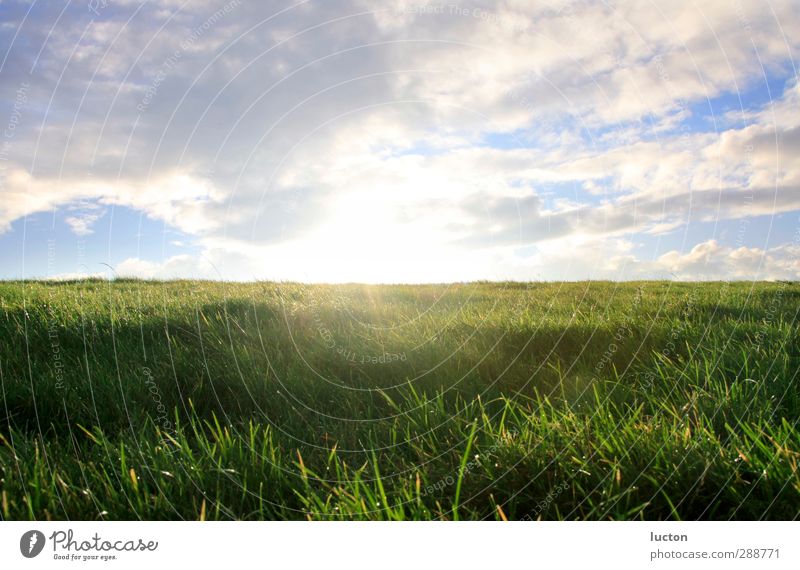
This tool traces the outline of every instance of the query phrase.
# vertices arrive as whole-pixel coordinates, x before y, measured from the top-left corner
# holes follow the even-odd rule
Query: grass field
[[[800,285],[792,283],[483,283],[434,286],[321,286],[263,283],[114,281],[0,283],[0,483],[3,519],[760,519],[796,519],[800,514],[800,404],[798,394]]]

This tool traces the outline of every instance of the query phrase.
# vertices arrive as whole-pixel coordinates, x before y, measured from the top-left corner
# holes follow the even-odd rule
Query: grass
[[[4,519],[307,519],[319,520],[488,519],[796,519],[800,513],[800,446],[798,390],[800,285],[793,283],[483,283],[430,286],[314,286],[302,284],[114,281],[0,283],[0,513]]]

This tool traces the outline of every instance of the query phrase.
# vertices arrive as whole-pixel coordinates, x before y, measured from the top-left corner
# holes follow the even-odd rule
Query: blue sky
[[[655,12],[636,3],[484,1],[458,3],[460,10],[421,10],[418,2],[300,2],[132,2],[61,5],[3,2],[0,12],[0,279],[126,275],[156,278],[289,279],[307,281],[421,282],[484,279],[796,279],[800,277],[800,94],[796,63],[800,39],[800,16],[791,1],[777,2],[673,2]]]

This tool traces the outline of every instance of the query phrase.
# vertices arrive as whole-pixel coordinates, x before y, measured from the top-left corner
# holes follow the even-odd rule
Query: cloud
[[[208,259],[227,263],[236,276],[313,274],[314,278],[371,278],[364,259],[382,259],[382,276],[423,275],[412,260],[427,258],[426,271],[440,279],[468,277],[478,265],[495,275],[526,270],[513,255],[514,248],[540,246],[538,260],[558,265],[554,251],[579,247],[612,261],[601,270],[610,275],[631,259],[635,234],[665,235],[693,222],[773,215],[800,209],[800,85],[790,76],[800,43],[800,16],[791,1],[761,2],[671,2],[643,10],[640,3],[625,0],[609,5],[576,1],[477,1],[462,5],[353,1],[332,3],[114,2],[95,15],[81,7],[35,6],[28,15],[25,3],[3,4],[10,26],[0,29],[0,36],[10,47],[0,92],[11,102],[20,84],[31,83],[12,138],[4,148],[0,195],[0,232],[7,232],[14,221],[37,212],[91,203],[65,220],[75,234],[87,236],[106,205],[131,207],[193,237]],[[775,85],[774,77],[789,78],[781,97],[711,118],[718,131],[698,126],[699,105],[721,95],[737,95]],[[127,258],[120,267],[140,275],[176,276],[196,269],[182,257],[159,262]],[[713,255],[734,255],[718,246]],[[470,266],[466,272],[448,259]]]
[[[635,244],[630,239],[609,237],[599,239],[587,236],[575,235],[562,239],[538,243],[533,251],[518,250],[501,261],[499,265],[506,271],[504,278],[522,280],[532,279],[563,280],[603,279],[612,280],[671,279],[690,281],[697,280],[796,280],[800,277],[800,242],[796,241],[769,248],[725,246],[713,239],[698,243],[685,252],[671,250],[652,259],[637,253]]]
[[[726,280],[732,279],[751,280],[797,280],[800,276],[800,247],[795,243],[768,249],[742,247],[734,248],[720,245],[716,240],[709,240],[696,245],[688,252],[683,254],[673,250],[660,256],[657,261],[658,265],[673,273],[673,277],[684,280],[701,280],[705,279]]]
[[[118,205],[134,208],[184,231],[197,234],[213,229],[216,223],[205,215],[203,209],[211,203],[220,201],[221,197],[211,181],[205,178],[196,178],[180,173],[167,173],[163,177],[154,179],[106,179],[87,177],[77,180],[35,177],[23,169],[15,169],[5,173],[4,183],[0,190],[2,201],[0,208],[0,231],[9,229],[13,221],[32,214],[64,206],[73,211],[83,209],[80,214],[67,216],[66,222],[77,235],[88,235],[91,231],[91,226],[103,213],[102,205]]]
[[[108,277],[103,273],[90,273],[83,271],[78,272],[73,272],[61,273],[44,277],[46,280],[53,281],[68,281],[90,279],[102,279]]]
[[[68,210],[75,213],[66,217],[64,221],[75,235],[84,236],[91,235],[93,232],[92,225],[104,215],[105,210],[97,204],[83,201],[68,208]]]
[[[221,278],[215,271],[213,266],[207,261],[192,255],[185,254],[170,257],[160,262],[156,262],[134,258],[127,258],[114,268],[116,277],[135,277],[147,279],[174,279],[178,278],[195,279]]]

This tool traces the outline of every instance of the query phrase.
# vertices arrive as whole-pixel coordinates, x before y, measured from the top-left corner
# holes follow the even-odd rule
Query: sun
[[[444,234],[426,221],[408,215],[407,204],[395,194],[359,191],[345,194],[334,201],[325,220],[301,238],[283,245],[280,263],[284,265],[284,269],[303,281],[337,283],[347,282],[378,283],[400,282],[405,283],[439,282],[451,279],[454,273],[476,265],[464,263],[465,250],[449,244]]]

